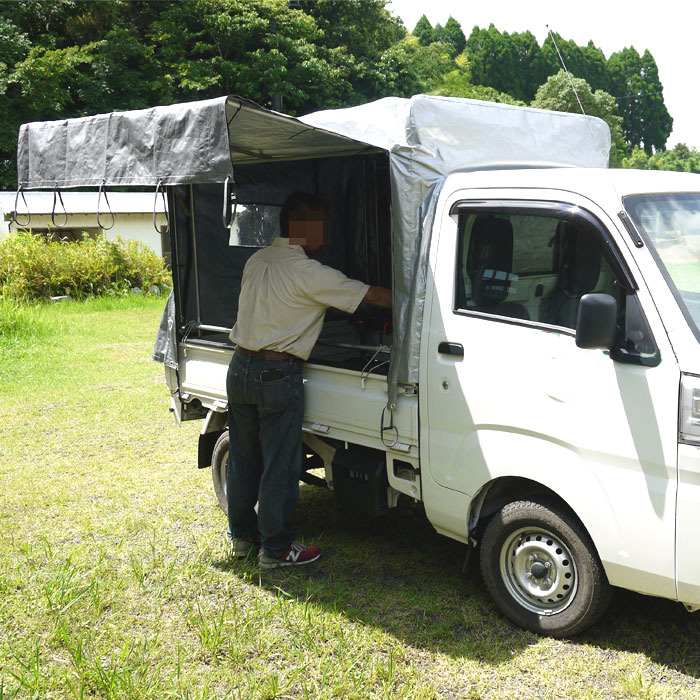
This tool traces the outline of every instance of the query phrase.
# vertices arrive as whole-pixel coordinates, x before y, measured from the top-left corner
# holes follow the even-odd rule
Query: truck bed
[[[304,364],[305,408],[303,431],[326,440],[335,440],[392,452],[398,457],[418,459],[418,399],[415,387],[402,387],[396,409],[392,412],[385,408],[387,401],[387,381],[383,373],[387,367],[380,358],[366,364],[364,369],[347,368],[361,365],[356,358],[348,358],[342,367],[315,363],[313,360]],[[226,374],[234,348],[220,343],[197,340],[188,340],[180,343],[178,348],[179,362],[180,393],[183,403],[199,401],[204,408],[220,413],[226,411]]]

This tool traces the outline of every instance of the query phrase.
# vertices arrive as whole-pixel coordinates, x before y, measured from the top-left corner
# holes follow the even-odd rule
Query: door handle
[[[441,354],[449,355],[457,357],[464,357],[464,349],[462,345],[458,343],[444,341],[439,344],[438,348],[438,352]]]

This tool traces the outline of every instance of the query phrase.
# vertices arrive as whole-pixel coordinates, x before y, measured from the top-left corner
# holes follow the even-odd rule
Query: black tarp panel
[[[242,226],[239,236],[243,245],[231,245],[230,233],[224,226],[222,217],[224,189],[221,185],[195,185],[175,188],[171,193],[171,208],[173,224],[173,260],[180,329],[190,323],[229,328],[235,323],[242,272],[247,260],[260,246],[269,244],[279,230],[276,221],[278,209],[293,191],[311,192],[328,203],[332,212],[331,232],[316,258],[352,277],[372,284],[391,285],[388,159],[384,153],[369,155],[236,166],[234,190],[239,209],[256,205],[266,205],[274,215],[274,225],[268,228],[268,239],[261,238],[258,232],[248,232]],[[223,334],[202,331],[188,336],[224,340]]]

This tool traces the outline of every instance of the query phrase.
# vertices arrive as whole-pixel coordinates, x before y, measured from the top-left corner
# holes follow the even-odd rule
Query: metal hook
[[[161,232],[157,225],[156,220],[157,214],[156,210],[157,206],[157,201],[159,190],[163,199],[164,212],[166,216],[166,233],[168,233],[170,229],[170,222],[169,215],[165,193],[165,188],[161,188],[163,180],[159,178],[154,195],[153,214],[153,226],[157,233],[162,233]]]
[[[230,230],[236,215],[237,209],[237,197],[230,184],[236,185],[232,175],[227,175],[227,176],[224,182],[223,203],[222,223],[225,229]],[[233,205],[230,218],[228,217],[229,205],[232,201]]]
[[[115,219],[109,203],[106,191],[104,191],[104,186],[107,182],[104,179],[100,185],[98,193],[97,212],[97,223],[98,227],[104,230],[109,230],[113,227],[115,223]],[[100,216],[100,202],[103,194],[108,207],[108,210],[110,214],[112,219],[112,224],[108,227],[102,226]]]
[[[380,425],[380,437],[382,442],[385,447],[392,448],[398,444],[399,440],[399,432],[393,421],[393,411],[387,406],[385,406],[382,411]],[[395,439],[393,443],[389,444],[385,441],[384,433],[392,429],[395,433]],[[389,426],[385,426],[384,422],[386,409],[389,409],[390,418],[390,422]]]
[[[19,183],[15,199],[14,208],[12,214],[12,220],[17,226],[22,228],[29,227],[31,220],[31,213],[28,206],[24,192],[24,186]],[[17,210],[19,199],[20,193],[23,199],[27,213],[27,222],[23,224],[18,221],[17,214]]]
[[[51,218],[52,225],[58,228],[62,228],[66,225],[68,221],[68,217],[64,202],[63,203],[62,195],[58,187],[58,183],[56,183],[53,194],[53,205],[52,209]],[[61,224],[56,223],[55,216],[57,199],[59,200],[62,208],[63,208],[64,222]]]

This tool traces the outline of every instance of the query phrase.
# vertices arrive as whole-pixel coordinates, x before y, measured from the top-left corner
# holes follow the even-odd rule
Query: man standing
[[[299,481],[302,470],[302,428],[304,409],[302,362],[307,360],[322,329],[326,309],[333,308],[352,314],[362,301],[389,309],[392,303],[391,290],[349,279],[340,272],[310,258],[323,244],[330,220],[329,211],[321,201],[311,195],[296,193],[287,200],[280,213],[281,237],[251,257],[244,268],[237,321],[229,337],[236,347],[227,375],[230,441],[227,481],[228,514],[234,557],[248,556],[261,544],[260,566],[264,568],[306,564],[317,560],[322,552],[315,546],[307,547],[296,541],[290,524],[299,496]]]

